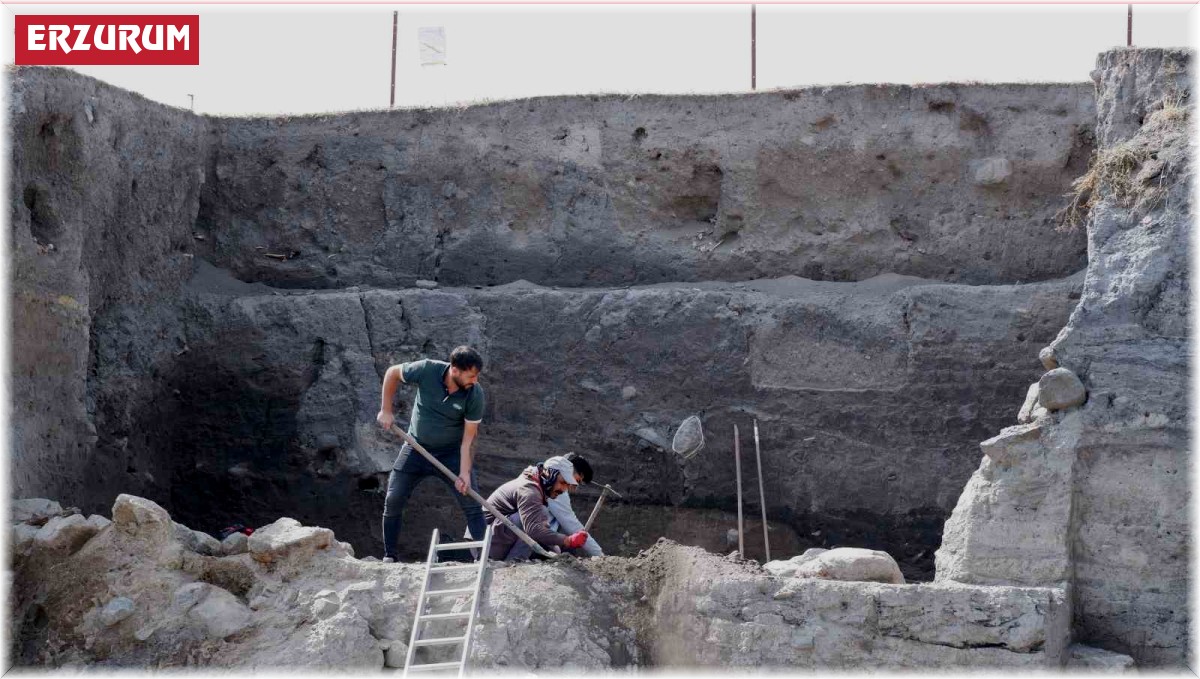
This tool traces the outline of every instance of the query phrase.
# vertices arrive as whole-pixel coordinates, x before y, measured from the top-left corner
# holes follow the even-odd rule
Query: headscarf
[[[571,462],[560,456],[554,456],[537,466],[539,482],[544,493],[548,496],[559,478],[564,479],[568,485],[577,486],[574,467]]]

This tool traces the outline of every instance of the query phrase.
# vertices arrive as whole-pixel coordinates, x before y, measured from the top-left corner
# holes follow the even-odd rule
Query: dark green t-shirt
[[[457,449],[461,444],[465,422],[482,422],[485,400],[483,389],[479,384],[449,394],[444,384],[444,377],[450,366],[447,362],[430,359],[424,359],[402,364],[401,373],[404,382],[416,388],[417,392],[413,402],[409,433],[428,449]]]

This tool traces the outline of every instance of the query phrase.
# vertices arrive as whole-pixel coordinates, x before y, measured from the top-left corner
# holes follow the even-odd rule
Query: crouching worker
[[[588,534],[581,531],[565,536],[550,528],[550,516],[547,505],[549,500],[577,486],[574,467],[564,458],[551,459],[544,463],[526,468],[519,477],[503,484],[488,497],[489,504],[519,527],[546,550],[563,549],[577,549],[585,543]],[[529,558],[533,550],[489,512],[485,512],[486,522],[494,526],[489,558],[497,560],[515,560]]]
[[[562,534],[569,535],[584,530],[584,525],[577,517],[572,507],[570,492],[564,491],[556,497],[549,499],[548,510],[551,516],[550,527]],[[553,461],[564,459],[573,465],[576,484],[592,482],[593,469],[583,456],[571,452],[564,456],[550,458],[543,464],[550,465]],[[581,548],[575,552],[577,556],[601,557],[605,555],[594,538],[589,535]]]

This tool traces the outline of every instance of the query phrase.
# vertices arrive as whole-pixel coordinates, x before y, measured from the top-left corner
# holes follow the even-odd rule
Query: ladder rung
[[[414,671],[429,670],[444,669],[457,668],[461,666],[462,662],[446,662],[442,663],[437,663],[417,665],[412,665],[407,668],[407,671]]]
[[[461,637],[452,637],[417,640],[414,645],[418,647],[425,646],[431,646],[457,644],[465,640],[465,636]]]
[[[466,565],[444,566],[439,567],[437,566],[432,566],[428,569],[432,572],[442,572],[475,569],[479,568],[478,564],[464,564]]]
[[[471,613],[469,612],[461,612],[457,613],[449,613],[431,614],[419,615],[417,618],[418,621],[434,620],[470,617]]]
[[[426,596],[457,594],[463,594],[474,593],[475,590],[472,586],[467,588],[453,589],[430,591],[425,592]]]
[[[449,543],[441,544],[436,547],[437,551],[441,551],[472,548],[479,548],[483,547],[484,543],[483,541],[473,541],[471,542]]]

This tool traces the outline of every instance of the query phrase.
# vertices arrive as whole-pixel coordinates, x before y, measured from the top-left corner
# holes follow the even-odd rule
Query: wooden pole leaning
[[[536,553],[547,558],[556,558],[558,555],[544,548],[518,527],[506,516],[497,511],[490,503],[472,488],[468,487],[467,494],[486,509],[499,521],[507,527]],[[390,431],[402,438],[415,450],[453,482],[457,480],[457,476],[425,449],[409,434],[393,423]]]
[[[770,554],[768,530],[767,515],[765,500],[765,495],[763,482],[759,435],[757,420],[755,418],[754,423],[754,436],[756,459],[758,474],[758,479],[760,494],[760,503],[762,515],[762,520],[764,540],[765,558],[766,563],[770,561]]]
[[[738,428],[736,424],[734,426],[734,445],[737,488],[738,541],[738,552],[740,558],[745,558],[744,541],[744,530],[743,513],[742,490],[740,459],[740,446]]]

